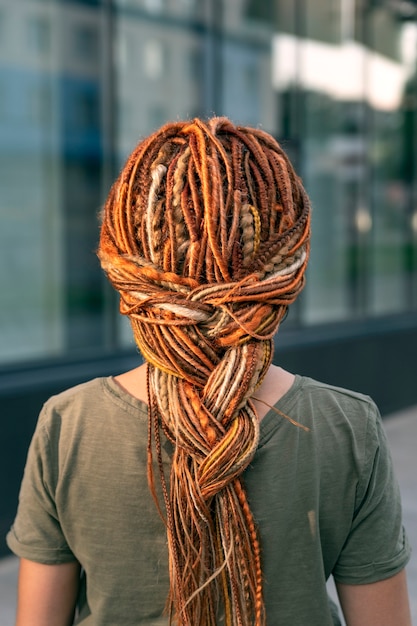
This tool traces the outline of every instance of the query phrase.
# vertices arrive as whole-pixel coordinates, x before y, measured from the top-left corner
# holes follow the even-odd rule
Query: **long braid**
[[[254,456],[259,440],[259,421],[251,399],[272,361],[272,339],[288,307],[302,290],[309,249],[310,209],[308,199],[283,150],[271,136],[261,130],[237,127],[225,118],[215,118],[207,123],[198,120],[168,124],[139,144],[126,163],[107,200],[101,234],[99,253],[102,266],[120,295],[121,312],[129,316],[136,342],[148,364],[149,431],[148,454],[149,485],[155,498],[153,458],[160,474],[166,515],[170,576],[169,613],[179,626],[215,626],[222,612],[226,626],[264,626],[265,620],[262,590],[261,550],[255,523],[246,497],[242,474]],[[169,478],[163,475],[161,432],[174,444]]]

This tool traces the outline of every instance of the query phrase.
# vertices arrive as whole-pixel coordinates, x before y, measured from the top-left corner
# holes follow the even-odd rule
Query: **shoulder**
[[[40,423],[46,423],[58,415],[65,416],[66,414],[74,416],[80,411],[84,411],[91,406],[97,405],[102,405],[106,399],[106,378],[96,378],[67,389],[50,397],[44,404],[39,419]]]
[[[91,397],[92,394],[99,393],[103,390],[105,384],[106,378],[95,378],[72,387],[52,396],[46,401],[45,406],[49,408],[53,408],[64,407],[75,402],[84,400]]]
[[[369,479],[377,460],[388,468],[390,461],[390,453],[379,410],[373,399],[368,395],[344,388],[326,384],[309,378],[302,378],[299,397],[298,416],[310,429],[309,435],[306,439],[318,454],[323,468],[331,474],[336,466],[350,478],[355,474],[358,480],[358,496],[366,491]]]
[[[146,416],[147,412],[146,406],[141,401],[131,397],[118,386],[112,377],[103,377],[91,380],[68,389],[49,398],[44,405],[39,418],[38,428],[42,428],[51,433],[61,436],[73,430],[86,431],[90,428],[96,429],[98,423],[103,430],[121,428],[126,422],[140,415]]]
[[[46,402],[44,406],[45,410],[64,410],[68,407],[75,408],[73,406],[89,404],[102,407],[106,404],[118,404],[127,408],[131,406],[135,407],[144,405],[142,401],[134,397],[117,384],[114,377],[109,376],[107,377],[99,377],[77,385],[50,397]]]
[[[379,411],[373,399],[369,396],[359,392],[325,383],[306,377],[300,377],[300,393],[297,394],[299,402],[310,409],[312,417],[320,417],[327,422],[335,420],[340,420],[349,422],[352,426],[356,423],[361,423],[370,419],[373,421],[380,419]]]
[[[347,403],[349,404],[353,403],[365,407],[375,404],[369,395],[346,388],[333,385],[305,376],[300,376],[304,393],[323,398],[329,398],[336,399],[343,404]]]
[[[309,429],[307,440],[318,451],[335,458],[339,456],[345,458],[356,459],[359,465],[365,464],[374,456],[381,444],[386,445],[380,414],[377,406],[371,397],[365,394],[341,387],[331,385],[306,377],[298,377],[298,386],[295,394],[293,406],[294,416],[290,411],[290,416],[294,418]]]

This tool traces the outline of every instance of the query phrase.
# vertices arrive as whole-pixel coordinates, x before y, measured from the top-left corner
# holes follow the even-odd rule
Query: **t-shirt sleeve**
[[[362,475],[357,486],[355,511],[350,532],[333,572],[336,581],[348,584],[363,584],[376,582],[393,576],[404,568],[410,557],[411,549],[402,522],[401,501],[399,487],[394,474],[392,461],[380,414],[375,404],[371,402],[369,411]]]
[[[73,561],[75,558],[67,544],[61,528],[57,514],[54,497],[58,476],[58,455],[51,445],[47,428],[50,417],[47,404],[40,415],[29,449],[23,478],[20,491],[18,509],[14,523],[7,536],[7,542],[9,547],[17,556],[40,563],[49,564],[55,564]]]

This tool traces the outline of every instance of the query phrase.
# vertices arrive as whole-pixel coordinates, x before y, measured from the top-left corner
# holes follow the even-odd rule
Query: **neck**
[[[252,398],[254,404],[260,421],[272,406],[290,389],[294,382],[295,376],[291,373],[277,366],[271,365],[261,385]],[[114,377],[115,381],[129,394],[145,403],[148,401],[147,394],[146,363],[134,369]]]

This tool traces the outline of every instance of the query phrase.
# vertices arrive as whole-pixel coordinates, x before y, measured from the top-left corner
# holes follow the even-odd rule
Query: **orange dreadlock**
[[[300,181],[278,143],[264,131],[234,126],[227,118],[215,118],[206,123],[201,121],[169,123],[139,144],[126,163],[106,202],[98,257],[121,298],[121,312],[129,316],[137,344],[148,364],[149,438],[149,479],[154,498],[152,460],[156,450],[165,501],[170,570],[170,610],[180,626],[215,626],[222,610],[226,626],[265,625],[260,548],[255,525],[240,475],[249,464],[258,445],[259,427],[256,411],[250,399],[272,361],[273,337],[288,307],[302,289],[309,248],[310,204]],[[161,456],[161,429],[174,445],[169,485],[163,474]]]

